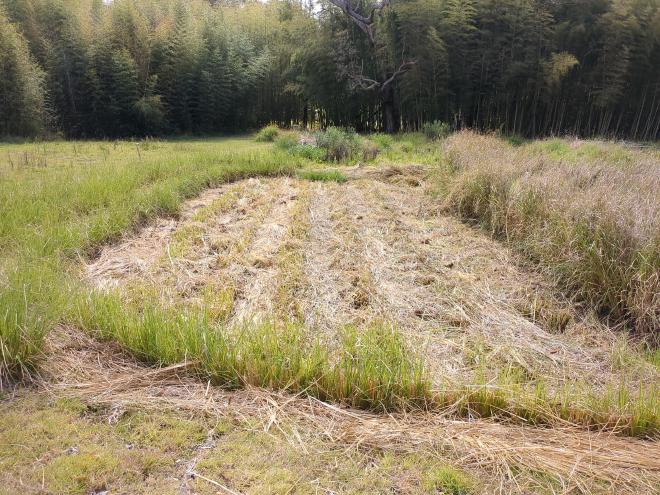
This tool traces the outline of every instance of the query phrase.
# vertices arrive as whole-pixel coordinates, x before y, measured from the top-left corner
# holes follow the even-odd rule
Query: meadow
[[[660,322],[660,153],[657,148],[571,139],[524,142],[468,132],[359,136],[333,129],[315,136],[269,128],[255,137],[124,141],[63,141],[0,144],[0,382],[5,395],[1,433],[11,446],[21,442],[21,416],[30,416],[37,425],[74,421],[81,430],[61,433],[69,437],[93,435],[88,441],[105,443],[99,476],[93,454],[75,464],[47,461],[49,491],[79,493],[105,489],[119,478],[132,489],[139,480],[115,475],[132,454],[111,462],[113,445],[129,436],[152,453],[154,465],[140,468],[161,480],[177,449],[197,452],[207,442],[214,449],[223,428],[250,452],[265,441],[264,452],[283,451],[292,459],[291,437],[311,435],[308,415],[345,414],[327,422],[360,430],[371,451],[349,466],[336,448],[361,442],[337,433],[311,442],[342,465],[340,477],[347,493],[367,490],[348,481],[377,453],[382,491],[402,472],[411,473],[411,492],[474,493],[523,493],[526,487],[555,494],[564,483],[577,493],[638,492],[658,482],[658,333]],[[546,452],[545,465],[522,451],[527,447],[511,440],[512,457],[487,455],[510,435],[498,427],[525,430],[542,445],[560,441],[577,451],[595,440],[616,459],[633,459],[631,466],[594,455],[576,470],[576,482],[557,450]],[[464,466],[447,442],[438,454],[433,440],[413,440],[411,434],[473,422],[478,431],[456,433],[466,445],[475,445],[486,467]],[[155,445],[147,414],[165,398],[162,424],[183,436],[179,445]],[[286,420],[274,439],[241,438],[265,417],[261,406],[282,412]],[[244,491],[284,493],[298,483],[281,473],[265,488],[249,478],[234,480]],[[39,476],[15,450],[5,450],[15,475]],[[205,458],[207,477],[237,452]],[[108,428],[94,425],[121,404],[121,417]],[[233,396],[243,418],[225,417]],[[400,417],[401,438],[394,439],[391,417]],[[40,399],[42,389],[58,396],[54,404]],[[314,478],[322,466],[308,466],[302,477]],[[420,462],[411,444],[434,461]],[[261,473],[265,459],[249,457]],[[198,394],[185,399],[180,384]],[[216,405],[198,405],[200,394]],[[145,390],[160,387],[157,400]],[[209,425],[215,416],[226,426]]]

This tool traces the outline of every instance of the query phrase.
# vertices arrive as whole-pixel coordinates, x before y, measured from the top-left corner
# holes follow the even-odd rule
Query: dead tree
[[[393,84],[399,76],[411,69],[415,64],[415,60],[403,61],[397,70],[388,71],[386,67],[382,67],[380,80],[369,78],[360,73],[352,73],[348,75],[355,86],[367,90],[377,90],[382,108],[383,127],[386,133],[396,132],[399,128],[399,120],[396,114],[395,97]],[[381,0],[373,5],[368,15],[363,15],[357,11],[351,0],[328,0],[334,5],[342,10],[368,37],[375,57],[378,48],[376,34],[374,30],[376,14],[390,5],[390,0]]]

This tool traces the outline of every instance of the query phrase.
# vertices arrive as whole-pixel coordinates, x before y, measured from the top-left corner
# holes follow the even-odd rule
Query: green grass
[[[463,472],[451,466],[438,466],[433,469],[429,470],[423,480],[423,485],[428,493],[439,493],[447,495],[468,495],[473,493],[473,484],[467,475]]]
[[[303,162],[283,153],[273,151],[270,146],[256,144],[247,139],[220,139],[214,140],[119,142],[57,142],[38,144],[0,144],[0,253],[0,382],[14,377],[35,366],[46,334],[56,321],[62,320],[79,286],[78,259],[92,254],[104,244],[118,239],[122,234],[159,215],[176,215],[183,200],[196,195],[204,188],[247,177],[291,174]]]
[[[303,327],[294,323],[271,322],[229,331],[215,324],[205,308],[162,308],[154,301],[145,300],[132,306],[115,294],[93,293],[79,296],[71,318],[77,325],[102,339],[113,340],[147,363],[161,365],[189,362],[190,371],[213,383],[230,389],[249,385],[300,392],[319,398],[377,410],[399,410],[416,408],[430,399],[430,387],[422,366],[406,348],[397,333],[390,328],[374,326],[359,332],[350,326],[345,329],[342,353],[338,361],[331,358],[324,347],[310,337]]]
[[[208,417],[201,411],[176,410],[163,405],[142,411],[127,407],[116,421],[109,422],[107,417],[119,411],[95,405],[89,405],[79,399],[52,400],[52,396],[28,390],[11,400],[0,404],[0,494],[43,493],[82,495],[104,491],[140,495],[180,493],[183,473],[191,459],[198,458],[194,471],[241,493],[314,493],[317,486],[332,487],[337,493],[365,495],[398,492],[421,494],[443,493],[451,487],[477,485],[466,473],[451,464],[457,461],[429,445],[418,445],[414,454],[392,449],[369,448],[365,446],[348,451],[310,423],[306,424],[279,415],[274,426],[265,432],[267,418],[240,415],[236,419],[228,409],[226,415]],[[190,491],[201,495],[217,493],[217,487],[201,479],[189,480]],[[209,436],[213,440],[203,449],[197,449]]]
[[[316,181],[329,182],[333,182],[342,183],[347,181],[346,176],[339,171],[335,170],[320,170],[309,169],[305,170],[300,170],[297,174],[298,177],[305,180]]]

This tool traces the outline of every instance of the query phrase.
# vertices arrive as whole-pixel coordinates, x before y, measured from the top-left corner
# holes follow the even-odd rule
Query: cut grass
[[[305,254],[302,250],[303,242],[307,239],[311,225],[310,218],[310,207],[311,193],[309,187],[302,186],[299,192],[296,204],[291,213],[291,222],[285,239],[276,255],[276,263],[277,269],[275,295],[274,299],[275,307],[274,311],[277,317],[285,321],[290,319],[302,322],[304,317],[296,296],[303,287],[305,275],[303,266]]]

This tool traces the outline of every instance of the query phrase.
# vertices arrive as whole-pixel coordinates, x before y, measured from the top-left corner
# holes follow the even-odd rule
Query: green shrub
[[[271,124],[263,128],[258,132],[256,137],[256,141],[263,142],[273,142],[277,138],[279,134],[279,130],[277,126]]]
[[[450,129],[448,124],[441,121],[435,120],[436,121],[425,123],[422,128],[422,131],[428,139],[432,140],[436,140],[440,139],[445,138],[450,134]]]
[[[508,143],[516,147],[525,144],[525,140],[522,136],[515,134],[510,136],[507,139]]]
[[[391,149],[394,142],[393,138],[389,134],[377,133],[370,136],[369,139],[378,145],[382,150],[386,150]]]
[[[329,161],[338,161],[351,158],[361,151],[361,146],[358,135],[351,129],[342,129],[335,127],[329,127],[324,131],[317,132],[315,135],[317,146],[325,151],[325,159]]]
[[[291,153],[316,162],[322,162],[325,158],[325,151],[317,146],[310,144],[298,144],[289,149]]]

